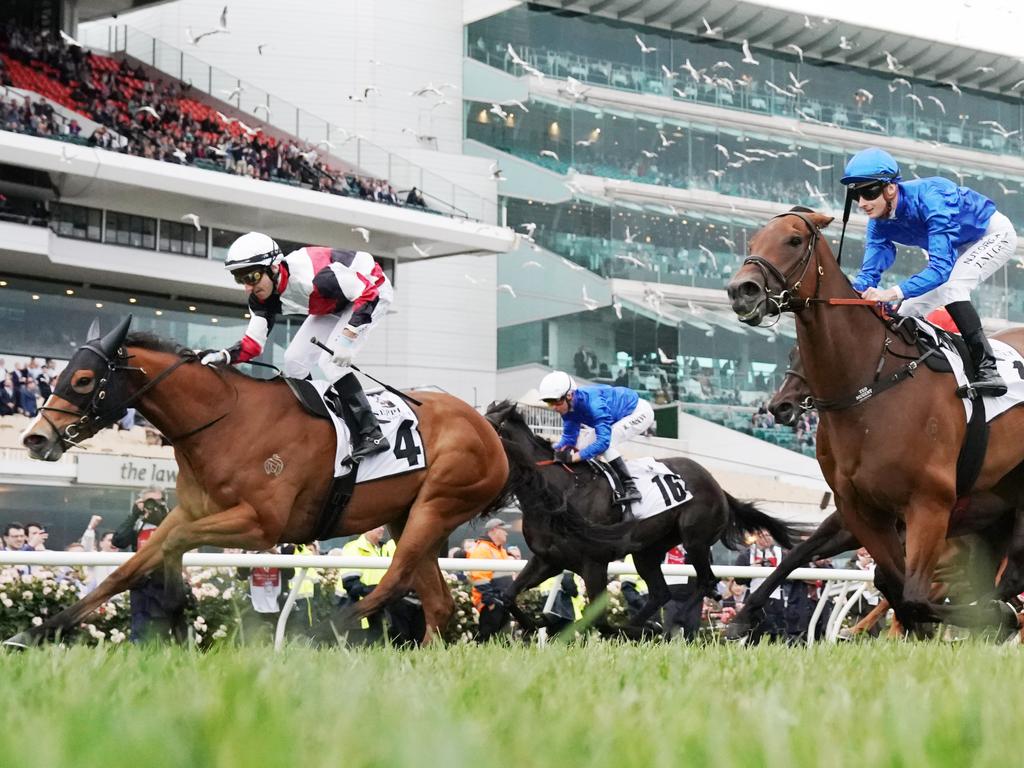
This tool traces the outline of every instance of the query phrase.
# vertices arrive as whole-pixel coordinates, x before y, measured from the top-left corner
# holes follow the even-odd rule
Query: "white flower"
[[[126,634],[114,627],[111,631],[110,638],[113,643],[118,644],[123,642],[126,638]]]
[[[43,596],[49,595],[51,594],[53,590],[49,586],[45,586],[42,591]]]
[[[32,618],[32,625],[34,626],[38,626],[42,625],[43,621],[43,620],[40,616],[36,616]]]
[[[23,583],[28,584],[32,583],[34,580],[32,575],[27,573],[21,575],[21,579]]]
[[[197,633],[195,636],[195,642],[197,646],[202,644],[203,640],[203,635]]]
[[[34,594],[30,591],[26,590],[22,592],[22,598],[25,600],[32,600]]]
[[[215,639],[221,639],[227,636],[227,633],[222,624],[213,634],[212,637]]]
[[[222,597],[226,600],[230,600],[234,595],[234,587],[227,587],[222,594]]]
[[[5,595],[0,600],[5,608],[9,608],[13,607],[13,601]]]
[[[198,616],[193,623],[194,628],[198,631],[202,631],[206,626],[206,622],[203,616]]]

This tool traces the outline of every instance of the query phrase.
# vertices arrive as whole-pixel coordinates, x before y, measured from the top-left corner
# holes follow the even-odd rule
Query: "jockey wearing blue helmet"
[[[924,317],[939,306],[946,307],[967,344],[976,373],[972,388],[985,396],[1005,395],[1006,385],[997,370],[995,356],[984,334],[978,313],[970,302],[970,292],[1005,264],[1016,249],[1017,236],[1011,221],[997,211],[993,202],[977,192],[937,176],[903,182],[898,163],[887,151],[872,147],[857,153],[847,164],[841,182],[860,211],[868,216],[864,260],[852,286],[866,299],[882,302],[902,302],[897,313],[906,316]],[[890,289],[877,288],[882,273],[893,265],[896,255],[895,243],[919,247],[927,252],[928,262],[924,269]]]

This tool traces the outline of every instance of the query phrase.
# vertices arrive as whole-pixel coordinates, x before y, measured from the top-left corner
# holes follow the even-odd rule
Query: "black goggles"
[[[881,181],[876,183],[857,188],[850,189],[850,196],[855,201],[862,199],[870,201],[877,199],[881,195],[884,188],[888,182]]]
[[[557,405],[561,403],[565,400],[565,396],[558,398],[545,398],[541,400],[548,406],[553,406]]]
[[[257,284],[266,272],[265,268],[261,268],[245,271],[237,271],[232,274],[237,284],[253,286]]]

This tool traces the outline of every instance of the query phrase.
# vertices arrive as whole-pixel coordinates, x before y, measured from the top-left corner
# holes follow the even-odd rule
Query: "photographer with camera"
[[[131,624],[131,641],[137,643],[149,637],[166,638],[170,630],[170,623],[164,605],[164,579],[162,570],[158,568],[145,577],[130,590]],[[142,491],[132,506],[131,514],[114,533],[111,544],[121,550],[138,551],[147,541],[169,512],[163,489],[152,487]]]

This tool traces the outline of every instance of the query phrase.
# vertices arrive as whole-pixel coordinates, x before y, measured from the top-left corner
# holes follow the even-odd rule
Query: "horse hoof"
[[[27,631],[23,631],[3,641],[2,645],[7,649],[13,651],[24,651],[39,644],[39,638]]]

